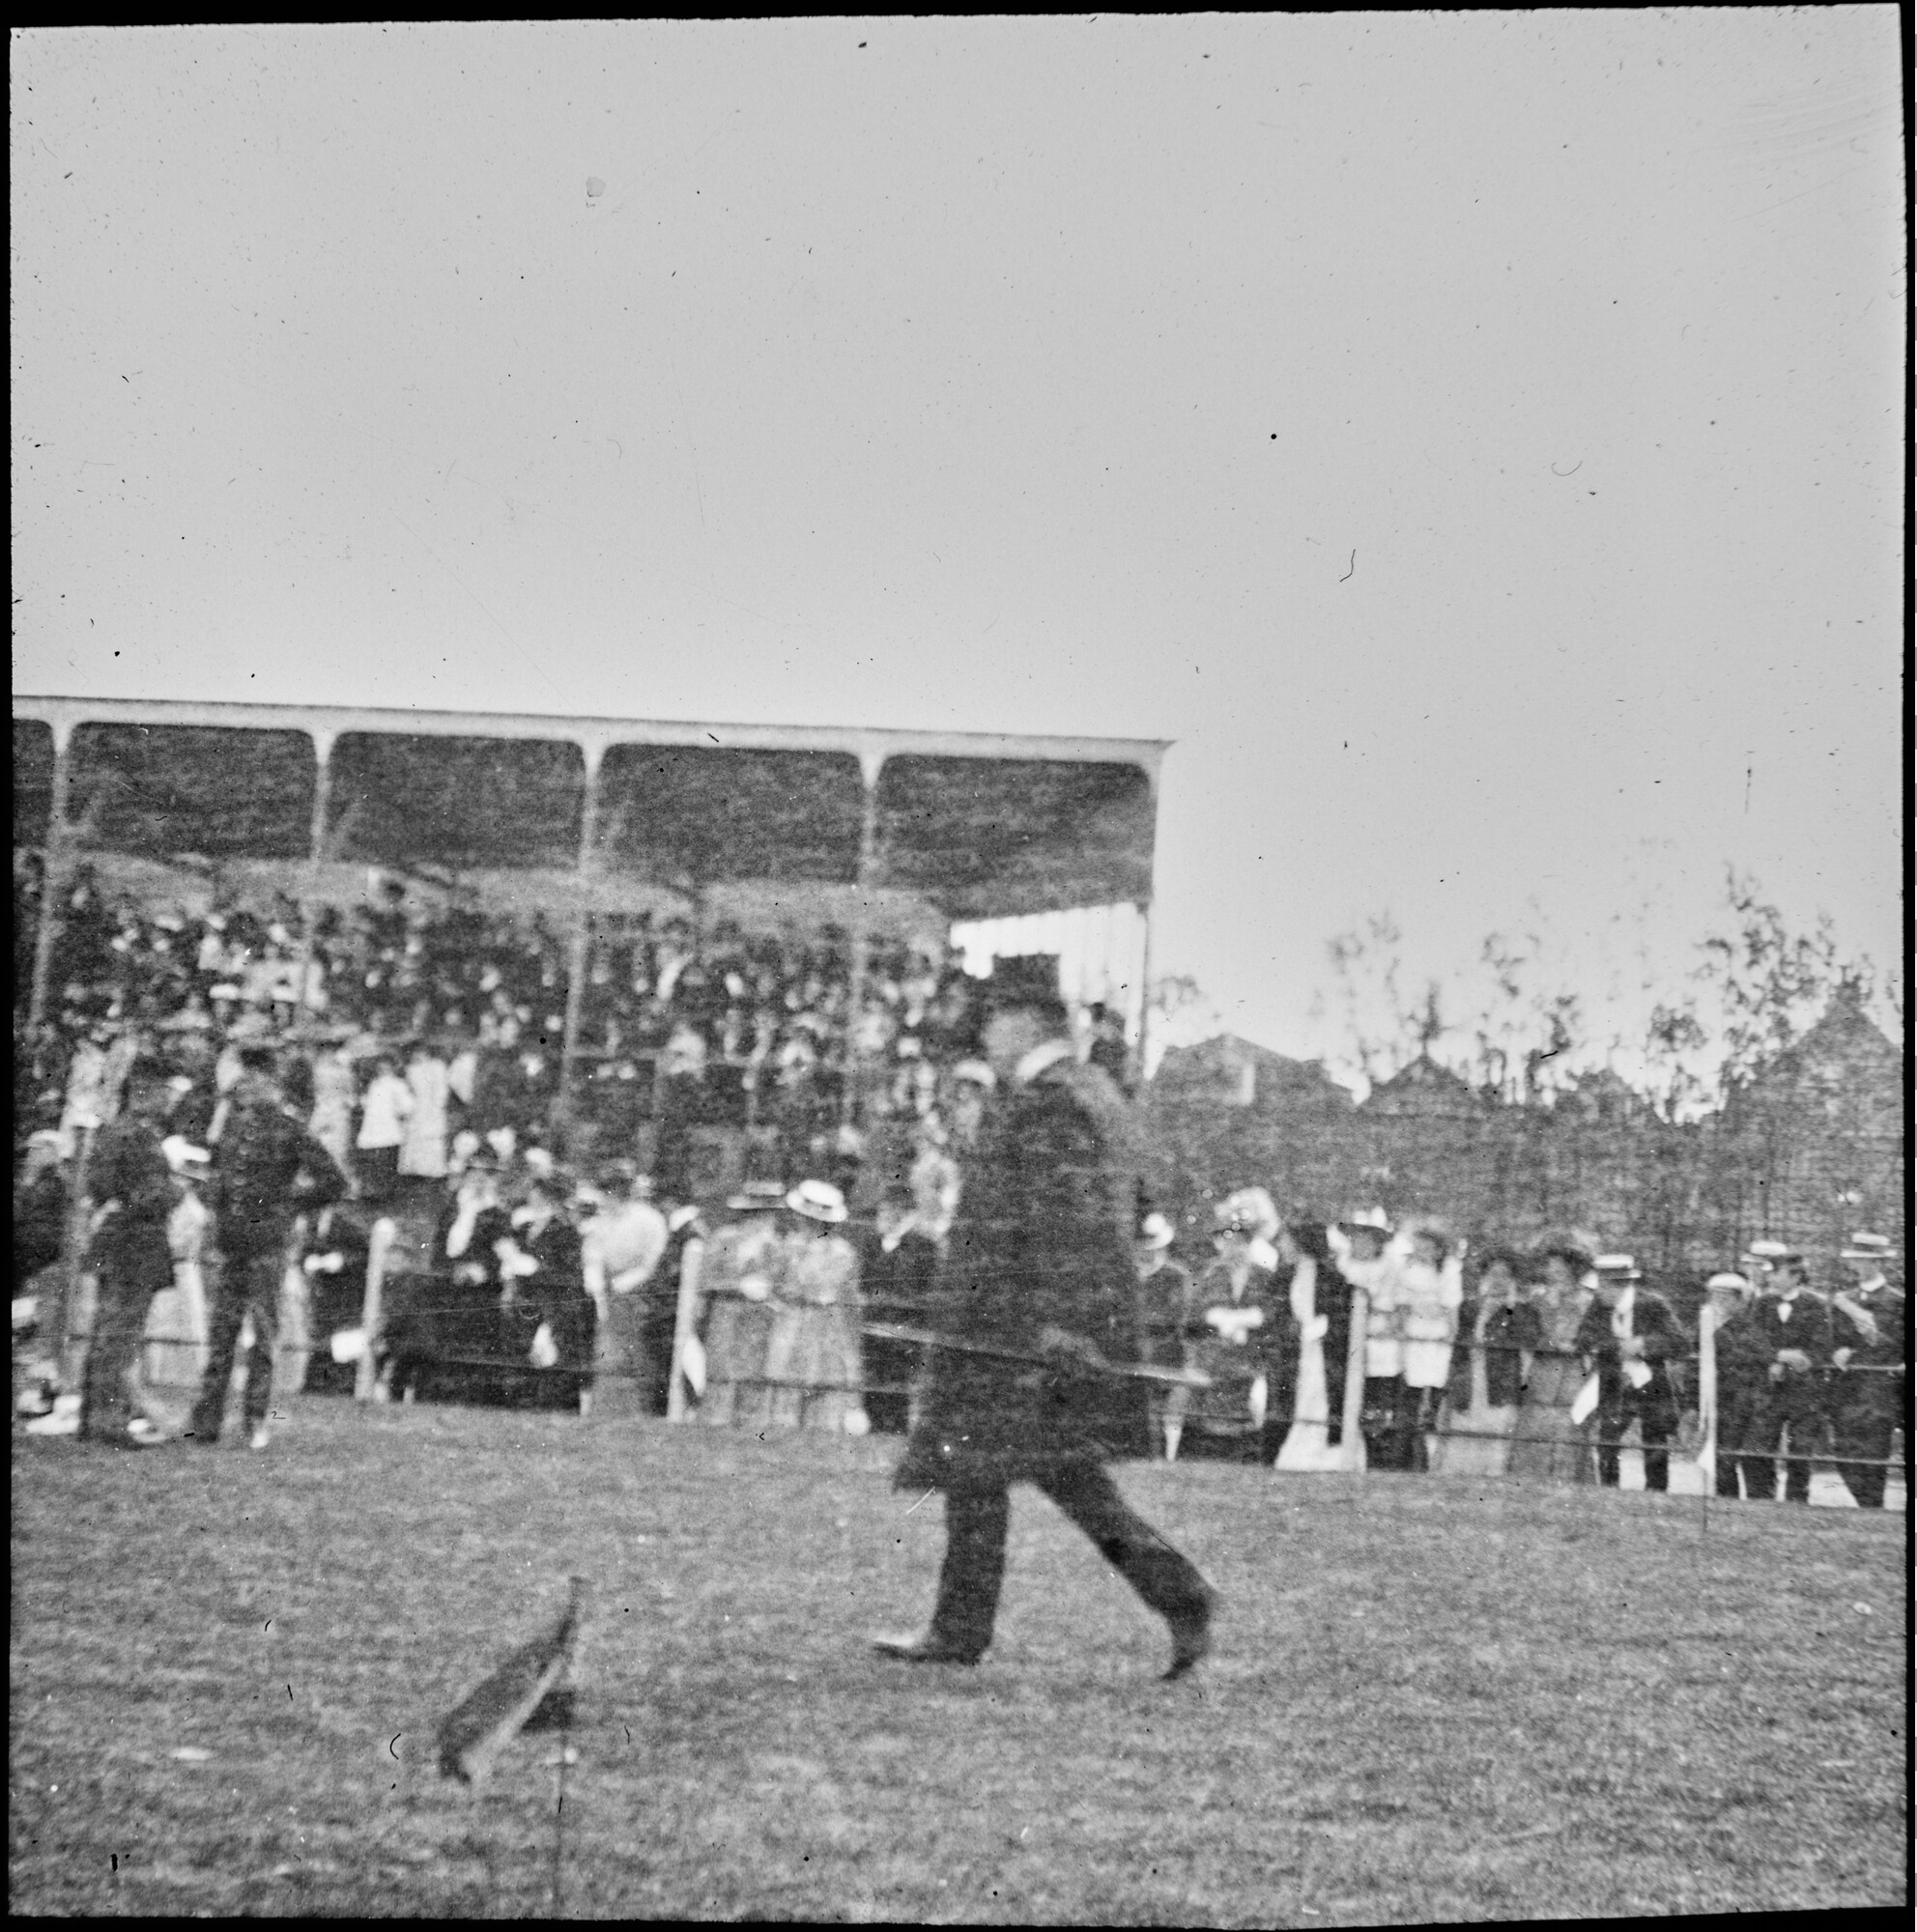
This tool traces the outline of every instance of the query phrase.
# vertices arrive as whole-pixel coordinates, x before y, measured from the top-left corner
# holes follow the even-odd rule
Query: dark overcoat
[[[957,1338],[1035,1357],[1047,1325],[1092,1341],[1109,1361],[1131,1364],[1139,1359],[1138,1294],[1131,1241],[1141,1147],[1129,1106],[1104,1071],[1062,1059],[999,1097],[987,1115],[976,1154],[964,1170],[963,1189],[932,1301],[933,1324]],[[1142,1383],[1113,1376],[936,1349],[928,1351],[921,1411],[895,1480],[901,1490],[1028,1480],[1085,1455],[1100,1459],[1140,1453],[1148,1418]]]

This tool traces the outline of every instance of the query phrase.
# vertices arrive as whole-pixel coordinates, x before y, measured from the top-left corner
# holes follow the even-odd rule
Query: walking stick
[[[1213,1378],[1199,1371],[1170,1368],[1140,1362],[1114,1362],[1104,1358],[1048,1356],[1000,1345],[977,1342],[909,1325],[878,1321],[862,1322],[861,1334],[876,1339],[906,1342],[958,1352],[1050,1369],[1076,1367],[1120,1378],[1193,1389],[1211,1388]]]

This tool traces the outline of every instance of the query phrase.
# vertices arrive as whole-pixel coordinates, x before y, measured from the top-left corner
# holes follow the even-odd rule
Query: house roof
[[[1468,1083],[1459,1075],[1432,1060],[1427,1052],[1422,1051],[1388,1079],[1374,1084],[1362,1106],[1372,1112],[1456,1112],[1475,1108],[1476,1098]]]

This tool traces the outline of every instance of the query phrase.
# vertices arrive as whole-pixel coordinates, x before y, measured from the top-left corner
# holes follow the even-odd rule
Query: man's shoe
[[[144,1448],[158,1446],[168,1439],[164,1432],[149,1418],[143,1415],[135,1415],[129,1424],[127,1432],[128,1438],[135,1447]]]
[[[262,1451],[270,1447],[271,1437],[269,1428],[263,1424],[252,1431],[248,1445],[255,1451]]]
[[[38,1435],[70,1435],[79,1434],[81,1400],[78,1394],[64,1394],[55,1398],[50,1412],[28,1421],[25,1425],[26,1433]]]
[[[951,1663],[971,1666],[979,1662],[979,1654],[960,1649],[928,1631],[912,1635],[876,1637],[873,1640],[875,1653],[890,1659],[914,1663]]]
[[[1163,1674],[1164,1681],[1175,1681],[1187,1673],[1208,1655],[1211,1647],[1211,1620],[1216,1599],[1215,1593],[1207,1589],[1197,1608],[1170,1617],[1168,1621],[1173,1642],[1173,1653],[1170,1665]]]

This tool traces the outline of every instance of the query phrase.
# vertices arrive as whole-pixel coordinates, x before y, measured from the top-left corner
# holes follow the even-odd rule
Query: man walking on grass
[[[271,1046],[253,1045],[241,1049],[242,1071],[216,1151],[215,1177],[217,1238],[221,1259],[211,1310],[208,1364],[186,1435],[201,1446],[213,1446],[219,1436],[238,1341],[249,1315],[254,1328],[244,1398],[244,1422],[252,1448],[266,1448],[282,1279],[288,1264],[293,1219],[302,1208],[327,1206],[344,1196],[348,1182],[331,1156],[304,1128],[284,1103]]]
[[[927,1366],[922,1415],[910,1435],[896,1488],[945,1491],[947,1544],[931,1625],[917,1636],[877,1639],[880,1654],[913,1663],[975,1664],[990,1643],[1004,1569],[1011,1484],[1026,1480],[1044,1490],[1169,1627],[1173,1647],[1168,1678],[1180,1677],[1207,1654],[1214,1594],[1195,1568],[1126,1504],[1103,1463],[1146,1449],[1146,1413],[1140,1385],[1104,1369],[1139,1360],[1137,1292],[1131,1252],[1138,1159],[1128,1108],[1105,1072],[1075,1063],[1052,959],[1002,959],[987,991],[986,1047],[999,1089],[970,1162],[932,1308],[939,1331],[973,1348],[932,1349]]]

